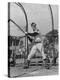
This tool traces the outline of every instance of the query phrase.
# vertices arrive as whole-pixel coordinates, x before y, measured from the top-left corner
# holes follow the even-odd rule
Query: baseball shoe
[[[24,67],[24,69],[25,69],[29,68],[30,60],[27,60],[27,62]]]
[[[50,60],[48,59],[44,59],[44,65],[46,69],[50,69]]]

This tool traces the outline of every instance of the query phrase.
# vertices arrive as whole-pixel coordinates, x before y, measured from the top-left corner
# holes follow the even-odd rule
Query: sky
[[[42,35],[43,33],[43,35],[47,33],[51,30],[52,30],[52,26],[51,15],[50,10],[48,5],[44,4],[39,4],[25,3],[21,3],[23,6],[26,12],[28,20],[28,32],[32,32],[31,23],[34,22],[37,24],[37,27],[40,31]],[[14,3],[11,3],[10,6],[10,19],[14,20],[25,32],[26,26],[25,28],[26,24],[25,16],[21,8]],[[15,26],[11,21],[10,24],[10,35],[13,36],[21,36],[25,34],[20,30],[19,30],[17,26],[16,28],[16,24]],[[56,5],[51,5],[53,14],[54,24],[54,29],[58,29],[58,6]]]

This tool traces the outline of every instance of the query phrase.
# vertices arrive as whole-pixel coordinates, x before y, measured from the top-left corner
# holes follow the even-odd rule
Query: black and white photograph
[[[59,73],[59,34],[58,27],[59,29],[58,20],[58,16],[59,18],[58,14],[59,6],[57,5],[48,4],[32,3],[26,3],[22,2],[24,3],[18,2],[8,2],[8,24],[7,22],[8,26],[8,77],[13,78],[28,77],[33,76],[31,77],[36,76],[41,76],[58,75]]]

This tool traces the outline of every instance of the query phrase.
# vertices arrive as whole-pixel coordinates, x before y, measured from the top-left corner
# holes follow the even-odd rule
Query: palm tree
[[[53,40],[55,40],[54,36],[56,31],[54,29],[54,22],[52,9],[51,5],[49,4],[50,13],[51,15],[52,27],[52,31],[48,33],[52,36],[51,39],[52,37],[53,49],[53,64],[57,64],[56,63],[57,56],[54,55],[56,55],[55,48],[55,41]],[[49,46],[51,44],[50,42]],[[58,53],[57,52],[57,54],[58,54]],[[54,56],[55,56],[55,57],[54,58]]]

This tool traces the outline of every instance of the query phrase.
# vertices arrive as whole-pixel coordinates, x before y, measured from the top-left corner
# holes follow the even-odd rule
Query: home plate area
[[[58,65],[54,66],[50,66],[52,67],[50,69],[46,69],[45,67],[41,65],[41,62],[39,66],[39,63],[37,63],[37,59],[36,59],[36,63],[34,63],[34,61],[35,59],[31,60],[33,61],[28,69],[24,69],[23,66],[24,68],[24,64],[23,63],[19,63],[20,61],[21,60],[16,60],[16,64],[15,67],[10,67],[10,77],[22,77],[35,76],[42,76],[53,75],[57,75],[58,73]],[[22,59],[22,61],[23,61],[23,60]]]

